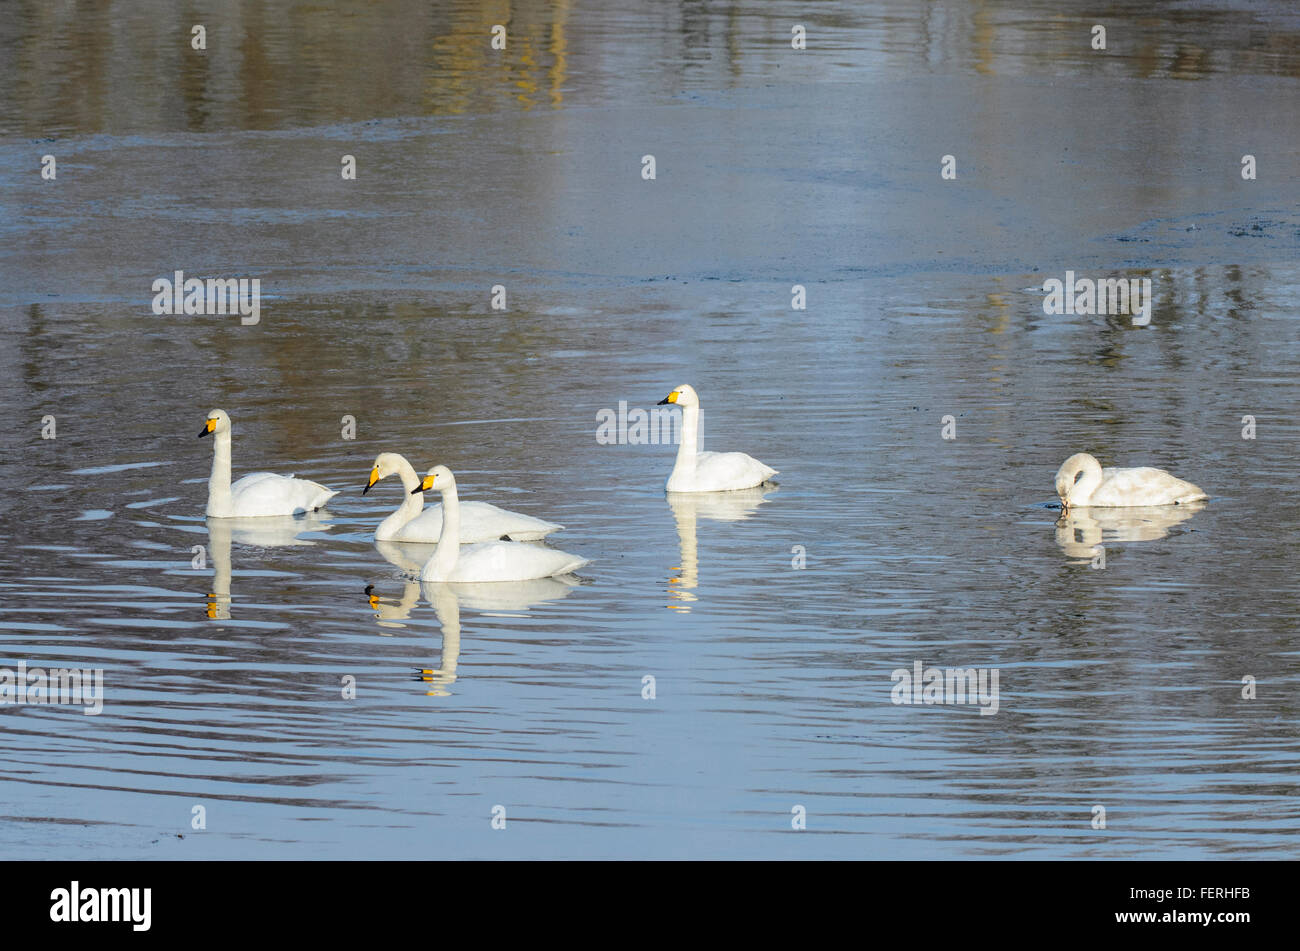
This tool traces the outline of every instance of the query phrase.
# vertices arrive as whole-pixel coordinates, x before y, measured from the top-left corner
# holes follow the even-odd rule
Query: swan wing
[[[1092,506],[1149,506],[1177,504],[1208,498],[1207,494],[1196,485],[1173,476],[1169,473],[1153,467],[1136,467],[1132,468],[1113,468],[1103,470],[1103,481],[1094,492],[1088,504]]]
[[[477,535],[484,539],[499,539],[505,536],[514,541],[538,540],[553,532],[561,530],[563,526],[524,514],[502,509],[488,502],[461,502],[461,541],[473,541],[466,534],[467,525],[475,528]]]
[[[731,491],[757,487],[779,472],[742,452],[702,452],[697,455],[694,471],[683,485],[673,478],[669,479],[668,491]]]
[[[504,536],[516,541],[537,540],[564,527],[534,517],[502,509],[488,502],[460,502],[460,541],[464,544],[499,540]],[[398,531],[393,540],[407,542],[436,543],[440,536],[442,525],[442,504],[436,503],[427,507]]]
[[[442,523],[442,504],[434,504],[426,507],[391,536],[392,541],[429,544],[436,544],[439,539]]]
[[[264,472],[247,474],[231,486],[232,509],[234,517],[259,517],[296,514],[317,509],[338,493],[316,482]]]
[[[587,559],[557,550],[513,542],[489,542],[475,545],[462,545],[458,563],[449,577],[440,580],[469,583],[519,581],[558,576],[571,573],[589,563]]]

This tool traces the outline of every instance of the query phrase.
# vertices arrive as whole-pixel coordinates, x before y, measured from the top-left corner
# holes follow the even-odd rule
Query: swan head
[[[658,405],[673,404],[684,407],[699,406],[698,396],[692,386],[684,384],[673,389],[666,398],[660,401]]]
[[[384,452],[377,455],[373,463],[367,484],[363,489],[362,495],[365,494],[381,480],[400,471],[407,464],[405,459],[398,453]]]
[[[456,484],[453,474],[446,466],[439,465],[430,469],[420,484],[411,494],[436,489],[443,492],[454,489]]]
[[[220,409],[213,409],[208,412],[204,428],[198,434],[199,439],[211,434],[229,433],[231,429],[231,421],[226,412]]]
[[[1069,509],[1076,482],[1079,476],[1088,470],[1096,470],[1099,474],[1101,469],[1099,462],[1090,453],[1076,453],[1067,459],[1058,470],[1055,480],[1055,489],[1064,509]]]

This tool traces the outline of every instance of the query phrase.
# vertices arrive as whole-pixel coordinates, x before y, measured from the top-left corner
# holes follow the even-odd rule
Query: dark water
[[[1051,3],[636,5],[383,4],[334,13],[319,5],[228,4],[180,22],[163,2],[89,10],[16,3],[0,29],[0,665],[103,668],[103,713],[36,705],[0,707],[6,742],[0,846],[28,857],[1292,857],[1300,848],[1295,474],[1300,460],[1300,210],[1296,197],[1300,18],[1285,4],[1120,4],[1107,7],[1108,50],[1089,49],[1092,14],[1064,15]],[[422,552],[373,544],[373,528],[400,500],[396,484],[359,494],[377,451],[454,469],[463,494],[565,524],[551,544],[592,559],[580,582],[448,590],[410,580]],[[705,448],[743,450],[781,470],[777,490],[689,501],[664,498],[675,446],[600,443],[598,413],[652,405],[686,381],[705,403]],[[227,524],[202,518],[211,447],[194,436],[212,406],[234,418],[234,472],[291,471],[343,491],[316,517]],[[1082,449],[1111,465],[1161,465],[1213,496],[1200,510],[1071,514],[1051,508],[1056,467]],[[173,274],[261,279],[261,320],[153,314],[151,282]],[[1153,319],[1044,313],[1042,283],[1066,273],[1152,280]],[[998,670],[999,710],[891,703],[892,671],[914,664]],[[188,49],[190,23],[207,23],[208,51]],[[491,24],[509,23],[507,51],[490,50]],[[808,50],[789,48],[791,23],[807,25]],[[340,178],[341,155],[357,156],[357,180]],[[807,287],[807,310],[791,310],[791,285]],[[57,180],[40,179],[44,154],[57,156]]]

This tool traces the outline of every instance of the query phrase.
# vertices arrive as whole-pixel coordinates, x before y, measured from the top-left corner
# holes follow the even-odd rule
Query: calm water
[[[1089,50],[1089,21],[1028,0],[1016,4],[736,5],[559,3],[543,14],[472,4],[393,3],[336,17],[313,5],[217,4],[201,56],[161,1],[105,13],[19,2],[0,25],[0,662],[104,669],[103,714],[37,705],[0,707],[9,755],[0,774],[0,847],[30,857],[1290,857],[1300,852],[1300,618],[1295,490],[1300,454],[1300,209],[1296,196],[1300,19],[1287,5],[1119,4],[1108,9],[1109,50]],[[401,499],[394,479],[361,496],[373,455],[386,449],[455,470],[463,494],[566,524],[553,544],[594,560],[578,582],[444,590],[409,580],[427,550],[373,544],[373,528]],[[781,470],[776,490],[691,500],[664,497],[675,446],[599,443],[600,411],[650,407],[683,381],[701,391],[706,448],[744,450]],[[212,446],[194,437],[212,406],[234,417],[234,471],[290,471],[343,491],[316,517],[226,523],[202,518]],[[1052,478],[1064,457],[1086,448],[1108,465],[1159,464],[1213,495],[1200,510],[1082,513],[1058,522]],[[260,277],[262,321],[153,315],[151,281],[179,269],[189,276]],[[1042,280],[1066,272],[1153,280],[1151,326],[1120,316],[1043,315]],[[997,669],[1000,709],[891,704],[892,671],[914,664]],[[510,22],[508,51],[488,48],[489,25]],[[790,24],[807,24],[809,50],[789,49]],[[508,311],[490,309],[491,285],[507,287]],[[792,284],[807,287],[807,311],[790,310]],[[358,180],[340,178],[341,155],[357,156]],[[58,179],[40,180],[43,154],[56,155]],[[938,177],[944,154],[956,156],[957,180]],[[1258,159],[1258,180],[1240,178],[1245,153]]]

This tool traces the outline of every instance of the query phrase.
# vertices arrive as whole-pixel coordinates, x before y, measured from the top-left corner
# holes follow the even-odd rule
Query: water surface
[[[22,2],[0,27],[0,664],[103,668],[104,712],[30,706],[0,708],[7,745],[0,845],[37,858],[430,857],[1288,857],[1297,854],[1297,513],[1300,222],[1295,193],[1300,21],[1287,5],[1121,4],[1108,9],[1109,51],[1088,48],[1090,22],[1036,2],[921,5],[561,4],[511,15],[508,51],[493,55],[485,27],[508,16],[499,5],[395,3],[332,15],[316,5],[223,4],[207,12],[208,56],[192,57],[167,3],[71,13]],[[373,455],[387,449],[454,469],[463,494],[565,524],[551,543],[594,560],[577,582],[452,591],[412,580],[421,551],[372,543],[373,528],[400,500],[394,479],[361,496]],[[650,407],[684,381],[704,400],[706,449],[742,449],[779,469],[778,488],[718,500],[665,497],[674,445],[601,444],[601,411]],[[194,437],[212,406],[234,418],[234,471],[290,471],[343,491],[315,516],[230,524],[203,519],[211,445]],[[1082,448],[1111,465],[1161,465],[1213,496],[1200,510],[1089,515],[1052,509],[1055,468]],[[261,279],[262,321],[153,315],[151,281],[174,272]],[[1042,281],[1066,272],[1153,280],[1151,326],[1120,316],[1044,315]],[[891,672],[914,664],[998,669],[1000,707],[894,705]],[[809,50],[788,48],[793,22],[808,24]],[[339,177],[341,155],[358,157],[357,181]],[[58,158],[56,182],[38,177],[45,153]],[[1257,156],[1258,180],[1241,180],[1244,153]],[[489,307],[494,284],[507,287],[507,311]],[[807,310],[790,309],[793,284],[807,288]],[[938,175],[945,154],[957,157],[956,181]]]

